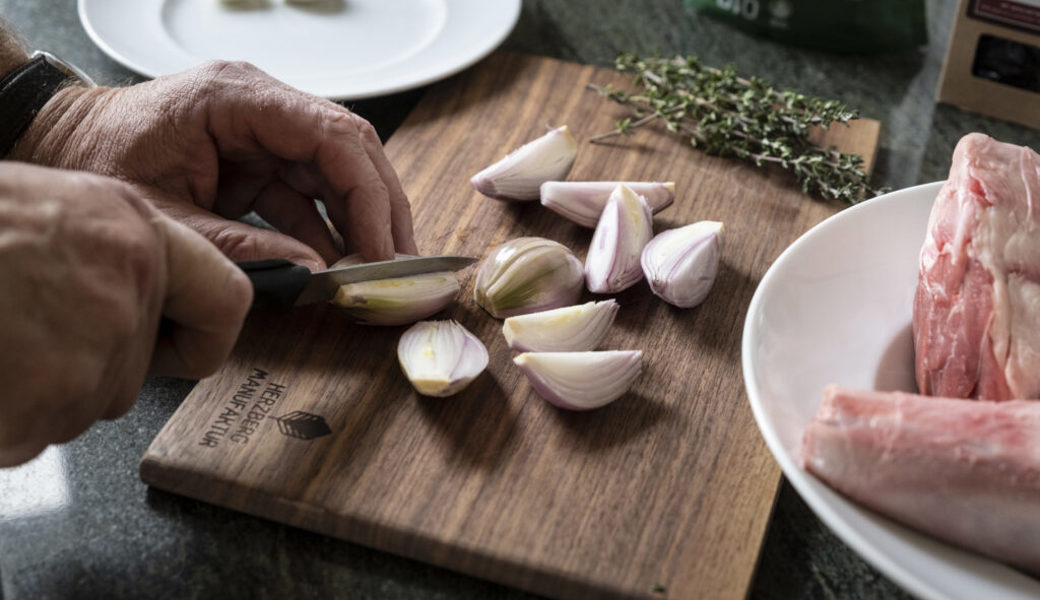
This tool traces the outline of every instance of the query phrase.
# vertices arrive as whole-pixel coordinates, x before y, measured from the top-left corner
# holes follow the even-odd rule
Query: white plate
[[[942,183],[932,183],[887,194],[847,209],[817,225],[784,251],[764,276],[750,304],[744,330],[742,354],[745,383],[756,420],[767,443],[789,481],[820,519],[868,562],[915,595],[929,599],[1040,598],[1040,583],[998,563],[940,542],[850,503],[801,469],[797,461],[802,432],[818,410],[825,384],[836,383],[856,388],[911,391],[915,390],[910,326],[919,252],[924,240],[929,212]]]
[[[209,59],[246,60],[291,85],[317,95],[340,100],[364,98],[396,92],[423,85],[457,72],[482,59],[503,41],[518,20],[522,0],[331,0],[293,4],[283,0],[250,0],[240,9],[219,0],[78,0],[79,16],[88,35],[105,53],[128,68],[151,78],[180,71]]]

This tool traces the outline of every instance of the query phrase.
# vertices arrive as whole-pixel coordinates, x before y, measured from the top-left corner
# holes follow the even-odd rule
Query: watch
[[[47,52],[37,51],[30,56],[30,60],[15,69],[0,79],[0,158],[6,157],[44,105],[60,90],[69,85],[81,84],[90,87],[97,87],[91,78],[77,68]]]

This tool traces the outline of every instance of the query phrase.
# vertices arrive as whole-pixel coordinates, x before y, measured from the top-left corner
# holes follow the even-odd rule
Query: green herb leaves
[[[631,108],[633,116],[616,121],[615,130],[592,138],[593,143],[617,135],[624,135],[645,124],[659,120],[671,131],[685,137],[692,146],[714,155],[741,158],[757,165],[774,164],[791,172],[807,193],[855,203],[884,191],[873,187],[863,169],[861,157],[814,145],[808,138],[811,127],[828,127],[834,123],[846,124],[857,116],[857,112],[836,101],[809,97],[790,90],[779,91],[759,78],[740,78],[733,67],[719,69],[703,66],[696,57],[644,58],[623,54],[615,62],[619,70],[632,73],[637,92],[628,92],[608,87],[591,86],[605,97]]]

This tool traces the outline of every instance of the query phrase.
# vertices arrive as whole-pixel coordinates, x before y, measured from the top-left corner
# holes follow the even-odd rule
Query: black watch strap
[[[7,157],[18,139],[50,98],[69,82],[76,81],[76,77],[65,72],[50,63],[45,56],[37,56],[0,79],[0,158]]]

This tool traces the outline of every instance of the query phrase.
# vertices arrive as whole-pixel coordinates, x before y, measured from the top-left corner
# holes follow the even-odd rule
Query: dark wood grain
[[[582,144],[570,179],[675,180],[678,201],[655,219],[657,230],[703,219],[722,220],[726,228],[723,265],[712,293],[701,307],[680,311],[657,300],[643,283],[616,296],[622,310],[603,348],[644,349],[645,371],[630,393],[605,408],[585,413],[567,413],[540,400],[514,366],[497,322],[472,302],[472,270],[463,273],[464,295],[448,313],[487,343],[491,358],[489,370],[460,395],[445,399],[420,398],[401,375],[394,348],[403,328],[359,327],[332,307],[304,307],[285,314],[252,313],[232,357],[217,375],[200,382],[156,439],[141,462],[141,478],[149,484],[209,502],[379,548],[554,597],[739,598],[746,594],[778,485],[779,471],[758,433],[744,393],[740,365],[741,332],[748,303],[765,269],[793,239],[840,207],[805,197],[781,174],[707,156],[649,128],[608,145]],[[517,236],[538,235],[561,241],[583,258],[592,234],[533,204],[509,204],[483,198],[469,187],[469,176],[552,125],[567,124],[581,139],[611,129],[617,110],[584,87],[588,83],[622,82],[616,73],[542,58],[499,53],[457,77],[433,87],[386,146],[411,199],[421,251],[484,256],[490,248]],[[322,416],[333,433],[308,440],[285,436],[275,419],[296,411]],[[878,124],[865,122],[829,133],[837,146],[873,157]],[[272,400],[243,431],[249,409],[239,410],[234,396],[255,368],[267,372],[247,404],[252,407],[265,389]],[[231,428],[221,435],[221,416],[226,410]]]

